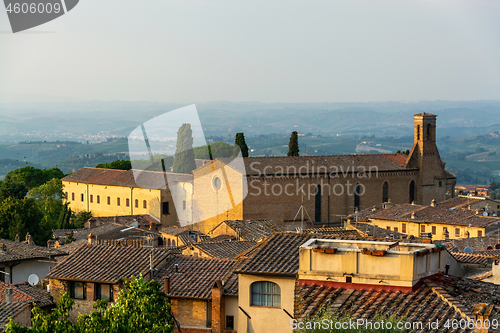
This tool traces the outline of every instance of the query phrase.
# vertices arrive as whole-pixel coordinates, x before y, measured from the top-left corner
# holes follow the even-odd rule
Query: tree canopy
[[[8,172],[4,181],[9,182],[17,182],[24,183],[26,187],[30,190],[41,185],[54,178],[60,179],[64,177],[64,173],[58,168],[45,169],[41,169],[35,168],[31,166],[27,166]]]
[[[299,156],[298,136],[298,135],[297,131],[293,131],[290,138],[289,145],[289,150],[287,156]]]
[[[240,151],[241,151],[242,157],[248,157],[249,155],[249,149],[247,145],[245,140],[244,133],[241,132],[236,134],[235,140],[235,144],[233,152],[233,157],[234,157],[238,156],[239,152]]]
[[[193,147],[193,141],[191,125],[189,123],[185,123],[178,129],[177,135],[176,150],[173,165],[173,172],[178,173],[190,173],[196,168],[195,157]]]
[[[131,170],[132,168],[131,161],[125,160],[115,160],[115,161],[108,163],[103,163],[96,165],[96,168],[112,169],[127,170]]]
[[[69,314],[74,304],[74,300],[69,297],[69,293],[65,293],[59,300],[57,307],[48,314],[36,307],[33,310],[32,327],[25,327],[15,324],[12,320],[7,324],[6,333],[25,333],[29,332],[44,333],[122,333],[151,333],[155,332],[164,333],[173,333],[173,319],[170,313],[170,306],[165,293],[161,292],[159,283],[153,280],[145,281],[141,275],[139,278],[125,281],[116,301],[108,307],[107,302],[100,300],[95,303],[93,312],[89,314],[79,314],[75,324],[69,320]]]

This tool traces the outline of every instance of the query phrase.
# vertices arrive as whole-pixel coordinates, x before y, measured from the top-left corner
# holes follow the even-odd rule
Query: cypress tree
[[[237,133],[235,139],[235,144],[233,152],[233,158],[237,156],[240,149],[243,157],[248,157],[249,155],[249,150],[244,137],[244,133]]]
[[[289,150],[287,156],[299,156],[298,136],[298,133],[295,131],[293,131],[290,138],[289,145]]]
[[[191,125],[188,123],[184,123],[179,129],[177,134],[177,138],[176,149],[173,166],[173,172],[178,173],[191,173],[196,167],[194,154],[193,147],[193,141]]]

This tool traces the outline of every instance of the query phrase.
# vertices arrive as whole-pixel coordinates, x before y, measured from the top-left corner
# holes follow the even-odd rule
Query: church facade
[[[249,157],[244,159],[246,175],[242,175],[239,181],[233,171],[232,180],[219,177],[197,177],[224,166],[224,158],[193,171],[194,179],[193,207],[215,207],[218,202],[227,201],[228,193],[236,197],[245,197],[241,203],[237,201],[224,213],[206,218],[201,223],[195,223],[195,228],[207,233],[224,220],[273,220],[282,224],[285,229],[292,229],[298,226],[309,226],[313,223],[322,224],[338,221],[359,210],[389,201],[396,204],[413,203],[423,205],[429,205],[433,199],[440,202],[453,197],[456,178],[445,170],[445,163],[441,160],[436,144],[436,115],[422,113],[414,115],[414,143],[409,155],[399,154],[277,157]],[[246,177],[246,196],[241,193],[243,186],[231,186],[243,182]],[[220,186],[221,179],[225,186]]]

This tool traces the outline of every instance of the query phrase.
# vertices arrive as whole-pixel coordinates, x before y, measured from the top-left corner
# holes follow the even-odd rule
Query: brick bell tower
[[[436,115],[424,112],[419,114],[414,115],[414,143],[407,162],[407,168],[419,168],[418,182],[416,183],[415,203],[423,205],[429,205],[433,199],[440,202],[453,197],[456,178],[445,171],[445,163],[441,160],[436,143]]]

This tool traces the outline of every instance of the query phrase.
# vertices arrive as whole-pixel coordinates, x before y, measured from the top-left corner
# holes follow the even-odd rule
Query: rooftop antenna
[[[296,219],[299,213],[301,214],[301,229],[303,229],[304,217],[304,211],[305,213],[309,219],[310,221],[311,219],[305,208],[303,203],[304,195],[303,190],[302,193],[301,205],[298,210],[295,216],[293,221],[296,221]]]

